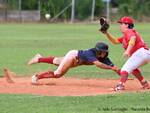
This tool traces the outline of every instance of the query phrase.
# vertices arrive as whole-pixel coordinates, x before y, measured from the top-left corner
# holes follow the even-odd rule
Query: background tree
[[[149,14],[150,8],[150,0],[111,0],[111,4],[110,12],[112,11],[111,8],[114,8],[118,9],[116,13],[114,15],[110,15],[111,20],[115,20],[125,15],[131,16],[140,21],[148,20],[150,21],[149,16],[150,18],[150,12]],[[41,4],[41,14],[43,18],[46,13],[50,13],[52,17],[54,17],[61,11],[70,4],[71,4],[71,0],[40,0]],[[75,18],[79,20],[83,20],[90,19],[92,6],[92,0],[74,0],[76,1],[75,6]],[[22,10],[31,10],[38,9],[38,0],[22,0],[22,6],[21,4]],[[101,0],[96,0],[95,9],[95,18],[100,16],[104,16],[105,14],[106,4]],[[19,7],[19,0],[5,0],[7,1],[7,5],[9,9],[18,9]],[[71,13],[71,7],[69,7],[63,14],[59,16],[59,19],[63,20],[67,20],[70,19]]]

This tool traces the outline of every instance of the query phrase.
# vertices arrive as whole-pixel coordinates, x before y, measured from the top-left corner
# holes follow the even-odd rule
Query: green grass
[[[72,49],[85,49],[93,47],[97,41],[103,41],[107,42],[110,46],[110,57],[117,66],[121,67],[125,61],[122,56],[123,50],[120,45],[114,46],[107,40],[103,34],[98,32],[99,24],[0,24],[0,51],[1,53],[0,58],[1,62],[0,63],[1,71],[0,75],[2,75],[2,68],[7,67],[12,71],[16,72],[18,75],[27,76],[31,76],[32,73],[34,73],[51,68],[51,69],[55,69],[56,67],[46,64],[40,64],[28,67],[26,64],[29,59],[37,53],[40,53],[46,56],[50,55],[61,56],[65,55],[66,52]],[[0,94],[0,112],[3,113],[113,113],[123,113],[123,108],[125,111],[125,113],[141,113],[150,112],[150,110],[146,111],[142,111],[142,109],[150,108],[150,102],[149,100],[150,96],[149,92],[147,93],[135,93],[125,94],[103,95],[98,96],[76,97],[48,97],[44,96],[22,95],[18,95]],[[69,70],[66,76],[71,76],[101,78],[117,78],[117,75],[111,71],[102,70],[97,68],[93,66],[83,66],[73,69]],[[141,34],[148,45],[150,45],[149,34],[150,24],[146,23],[147,24],[137,24],[136,28]],[[121,36],[118,25],[111,25],[110,32],[116,36]],[[149,64],[141,68],[143,73],[146,78],[150,78]],[[140,109],[136,111],[132,109]]]
[[[76,49],[87,49],[93,47],[97,41],[103,41],[107,42],[110,46],[110,57],[115,64],[120,67],[123,65],[124,61],[122,56],[123,50],[120,45],[115,46],[110,43],[102,33],[98,32],[98,28],[99,28],[98,24],[1,24],[0,27],[0,49],[1,53],[0,57],[1,61],[0,66],[2,70],[5,67],[7,67],[11,70],[15,72],[19,75],[23,75],[29,76],[34,73],[51,68],[51,69],[55,69],[56,67],[51,65],[45,64],[40,64],[28,67],[26,64],[28,60],[32,57],[37,53],[40,53],[45,56],[53,55],[56,56],[64,56],[69,50]],[[67,76],[92,77],[94,77],[113,78],[115,74],[111,71],[108,71],[96,68],[95,66],[83,66],[73,69],[69,70],[69,72],[65,75]],[[142,35],[147,43],[150,44],[149,35],[150,24],[137,24],[136,28]],[[112,25],[109,31],[117,37],[122,35],[121,34],[117,25]],[[144,66],[146,67],[142,68],[144,75],[148,77],[149,70],[148,66]],[[2,76],[2,71],[1,72],[0,76],[1,74]]]
[[[122,94],[108,95],[80,97],[50,97],[42,96],[22,95],[0,95],[1,99],[0,103],[1,107],[0,106],[1,113],[146,113],[150,112],[150,108],[149,103],[150,94],[148,93],[134,93],[132,94]]]

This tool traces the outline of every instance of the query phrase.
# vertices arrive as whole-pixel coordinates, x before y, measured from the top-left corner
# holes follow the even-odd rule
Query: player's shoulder
[[[136,30],[132,29],[128,29],[125,34],[126,37],[137,36],[138,32]]]
[[[85,55],[86,56],[91,56],[92,54],[92,57],[95,53],[95,52],[94,48],[89,48],[91,49],[81,50],[78,52],[81,53]]]
[[[96,57],[96,53],[94,49],[95,48],[92,48],[85,51],[85,56],[88,57]]]
[[[129,29],[125,32],[129,34],[131,33],[132,34],[139,34],[137,30],[133,29]]]
[[[92,48],[83,50],[85,52],[93,52],[94,50],[94,48]]]
[[[95,54],[95,48],[91,48],[87,50],[89,53],[90,54]]]

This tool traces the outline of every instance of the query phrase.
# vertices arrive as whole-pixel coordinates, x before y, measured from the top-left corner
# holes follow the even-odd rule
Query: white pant
[[[63,70],[62,70],[64,66],[67,62],[72,61],[74,58],[75,60],[78,55],[78,51],[76,50],[71,50],[65,55],[64,59],[63,59],[58,67],[54,72],[55,75],[57,75],[61,74]],[[70,65],[70,67],[71,67],[71,66]]]
[[[150,50],[147,50],[143,48],[138,49],[135,53],[132,54],[132,55],[126,62],[123,66],[121,70],[122,71],[126,71],[130,74],[133,70],[138,68],[144,64],[150,62]]]

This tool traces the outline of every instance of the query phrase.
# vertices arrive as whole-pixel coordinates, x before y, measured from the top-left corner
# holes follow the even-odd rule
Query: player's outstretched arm
[[[119,40],[109,33],[107,32],[105,33],[104,33],[109,40],[114,44],[120,44]]]
[[[95,63],[93,64],[100,68],[105,69],[111,69],[109,70],[117,71],[118,69],[118,68],[110,66],[98,61],[94,61],[93,63]]]

